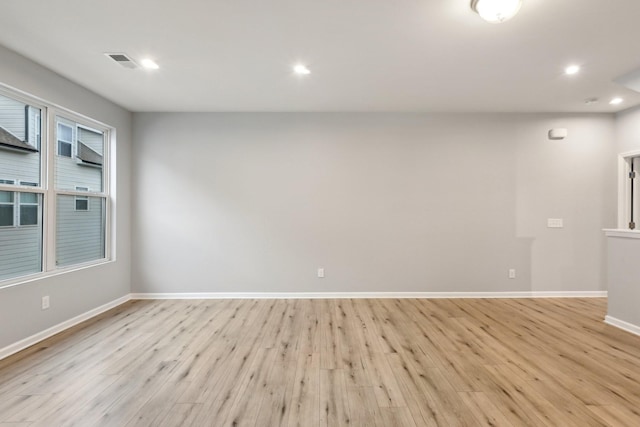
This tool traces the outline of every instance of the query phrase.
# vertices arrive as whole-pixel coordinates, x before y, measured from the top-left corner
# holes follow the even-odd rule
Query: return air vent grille
[[[138,67],[136,63],[129,57],[126,54],[122,53],[105,53],[105,55],[113,60],[117,63],[126,68],[133,69],[137,68]]]

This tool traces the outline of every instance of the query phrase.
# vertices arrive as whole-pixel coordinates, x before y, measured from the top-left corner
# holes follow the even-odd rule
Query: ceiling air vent
[[[105,55],[113,60],[125,68],[134,69],[138,67],[136,63],[129,57],[126,54],[122,53],[105,53]]]

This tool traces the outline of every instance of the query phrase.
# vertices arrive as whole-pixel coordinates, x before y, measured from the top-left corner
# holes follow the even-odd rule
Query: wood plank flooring
[[[479,426],[640,426],[640,338],[604,324],[606,299],[542,299],[362,300],[229,300],[131,301],[0,362],[0,426],[84,426],[364,426],[368,427]]]

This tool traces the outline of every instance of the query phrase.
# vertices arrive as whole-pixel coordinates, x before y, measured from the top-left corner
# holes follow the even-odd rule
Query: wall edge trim
[[[265,299],[350,299],[369,298],[373,299],[394,298],[400,299],[405,298],[425,299],[464,298],[584,298],[607,297],[607,291],[524,291],[520,292],[204,292],[182,293],[134,293],[130,294],[131,299]]]
[[[0,349],[0,360],[4,359],[10,356],[36,344],[48,338],[74,326],[92,318],[109,310],[125,303],[131,299],[131,293],[83,313],[44,330],[12,344]]]
[[[616,318],[606,314],[604,322],[607,324],[623,330],[630,333],[640,336],[640,326],[636,325],[630,323]]]

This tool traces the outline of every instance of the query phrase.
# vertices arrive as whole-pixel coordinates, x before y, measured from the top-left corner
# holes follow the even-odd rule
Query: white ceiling
[[[614,78],[640,68],[640,0],[525,0],[518,16],[503,24],[487,24],[469,9],[469,0],[42,0],[2,0],[0,15],[0,43],[133,111],[290,111],[587,112],[613,112],[640,104],[640,94],[613,83]],[[137,60],[149,55],[162,67],[154,72],[124,69],[104,56],[103,52],[125,52]],[[306,63],[313,73],[303,78],[292,75],[291,66],[298,61]],[[570,77],[563,74],[563,67],[573,63],[583,66],[580,74]],[[607,102],[616,95],[625,98],[625,103],[613,107]],[[584,105],[585,98],[600,97],[598,104]]]

